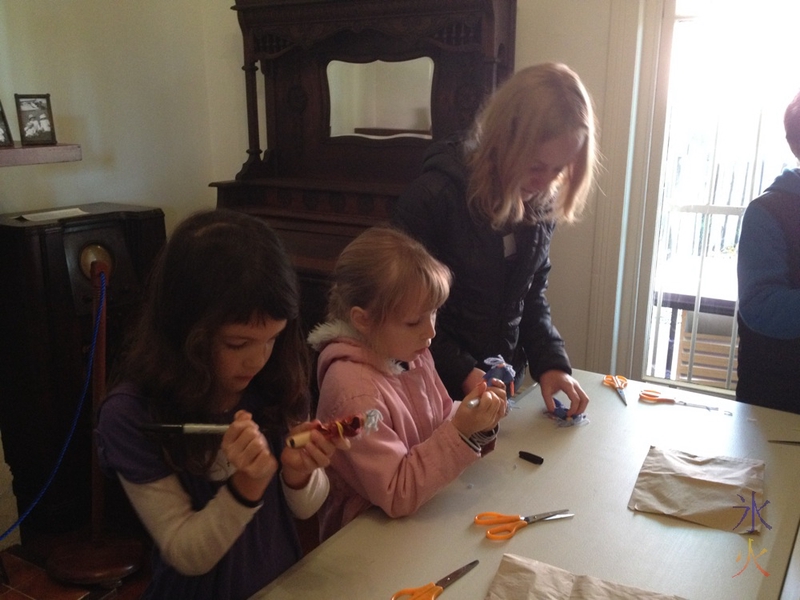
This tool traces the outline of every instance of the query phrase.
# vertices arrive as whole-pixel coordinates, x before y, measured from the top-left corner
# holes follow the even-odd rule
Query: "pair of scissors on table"
[[[624,376],[618,375],[605,375],[603,381],[604,385],[614,388],[625,405],[627,406],[627,400],[624,392],[624,388],[627,387],[628,381]]]
[[[444,589],[467,573],[480,563],[478,560],[474,560],[449,574],[435,583],[429,583],[424,586],[403,589],[397,592],[392,596],[391,600],[399,600],[404,597],[410,600],[432,600],[438,597],[442,593]]]
[[[486,537],[493,540],[507,540],[514,536],[516,531],[530,524],[542,521],[573,517],[575,513],[570,513],[568,508],[530,516],[508,515],[492,512],[484,512],[477,515],[474,520],[475,524],[482,525],[498,525],[490,528],[486,531]]]
[[[719,411],[718,407],[702,404],[691,403],[680,400],[673,397],[664,395],[663,393],[657,390],[649,389],[645,389],[640,392],[639,399],[642,402],[657,404],[659,403],[674,404],[690,407],[705,409],[709,411]],[[730,411],[724,411],[724,414],[731,415]]]

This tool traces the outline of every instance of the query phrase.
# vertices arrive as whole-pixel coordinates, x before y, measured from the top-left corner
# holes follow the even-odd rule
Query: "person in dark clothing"
[[[800,168],[784,170],[764,192],[749,204],[744,214],[738,254],[739,332],[738,378],[736,397],[739,401],[796,413],[800,413]],[[800,92],[785,110],[784,121],[787,141],[793,154],[800,160]]]
[[[571,366],[561,336],[551,322],[550,307],[545,296],[550,268],[549,249],[556,222],[572,222],[582,210],[593,184],[596,161],[595,120],[591,100],[578,76],[563,64],[545,63],[518,71],[491,97],[470,131],[433,143],[426,156],[421,176],[411,183],[398,200],[391,222],[423,242],[435,257],[447,265],[455,275],[450,298],[440,310],[431,349],[437,369],[452,398],[461,398],[484,377],[484,359],[501,355],[515,370],[518,384],[524,376],[526,365],[540,386],[547,409],[554,411],[553,395],[562,391],[570,400],[569,416],[583,414],[590,399],[571,374]]]

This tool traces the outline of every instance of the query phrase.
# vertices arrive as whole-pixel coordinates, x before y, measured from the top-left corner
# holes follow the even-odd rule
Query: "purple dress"
[[[244,600],[258,591],[299,560],[302,554],[292,515],[284,498],[279,478],[275,476],[267,487],[262,506],[247,525],[242,534],[212,570],[200,576],[183,576],[164,561],[158,549],[154,546],[151,584],[142,595],[142,599]],[[164,461],[159,445],[140,431],[139,424],[151,422],[146,401],[133,386],[125,384],[112,390],[100,411],[95,432],[100,464],[106,474],[112,476],[117,473],[132,483],[139,484],[154,482],[175,473]],[[180,472],[178,476],[183,487],[192,499],[193,509],[199,511],[213,498],[223,483]],[[248,391],[244,395],[239,407],[257,415],[262,402],[256,394]],[[280,439],[269,439],[270,451],[279,456]]]

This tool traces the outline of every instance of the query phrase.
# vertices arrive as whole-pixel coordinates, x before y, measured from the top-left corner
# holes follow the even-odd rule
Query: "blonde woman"
[[[391,221],[421,241],[433,255],[453,271],[454,281],[449,300],[440,310],[436,336],[431,347],[437,370],[453,398],[461,398],[483,378],[484,359],[501,355],[514,367],[519,385],[527,368],[541,387],[547,410],[554,411],[553,395],[561,391],[569,400],[569,417],[583,413],[590,399],[571,374],[571,366],[561,336],[551,322],[550,308],[545,296],[550,268],[549,247],[556,224],[576,220],[593,185],[596,164],[595,119],[589,95],[577,75],[563,64],[545,63],[518,71],[490,98],[469,133],[453,136],[430,146],[421,174],[400,197]]]

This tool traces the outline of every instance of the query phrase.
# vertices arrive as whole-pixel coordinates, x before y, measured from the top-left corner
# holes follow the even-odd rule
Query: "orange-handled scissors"
[[[528,525],[539,521],[552,520],[573,517],[575,513],[570,513],[568,508],[530,516],[508,515],[492,512],[484,512],[477,515],[474,520],[475,524],[482,525],[498,525],[487,530],[486,537],[493,540],[503,540],[510,539],[520,529]]]
[[[429,583],[421,587],[403,589],[397,592],[392,596],[391,600],[398,600],[405,597],[409,600],[432,600],[438,597],[444,590],[448,586],[460,578],[479,564],[479,560],[474,560],[449,574],[435,583]]]
[[[658,390],[648,389],[640,391],[639,400],[648,403],[658,403],[675,404],[683,406],[699,408],[705,409],[711,411],[719,410],[719,408],[713,406],[701,404],[689,403],[664,394]]]
[[[628,384],[628,380],[624,376],[618,375],[605,375],[603,381],[604,384],[615,389],[618,394],[625,405],[627,406],[627,402],[624,389]]]

